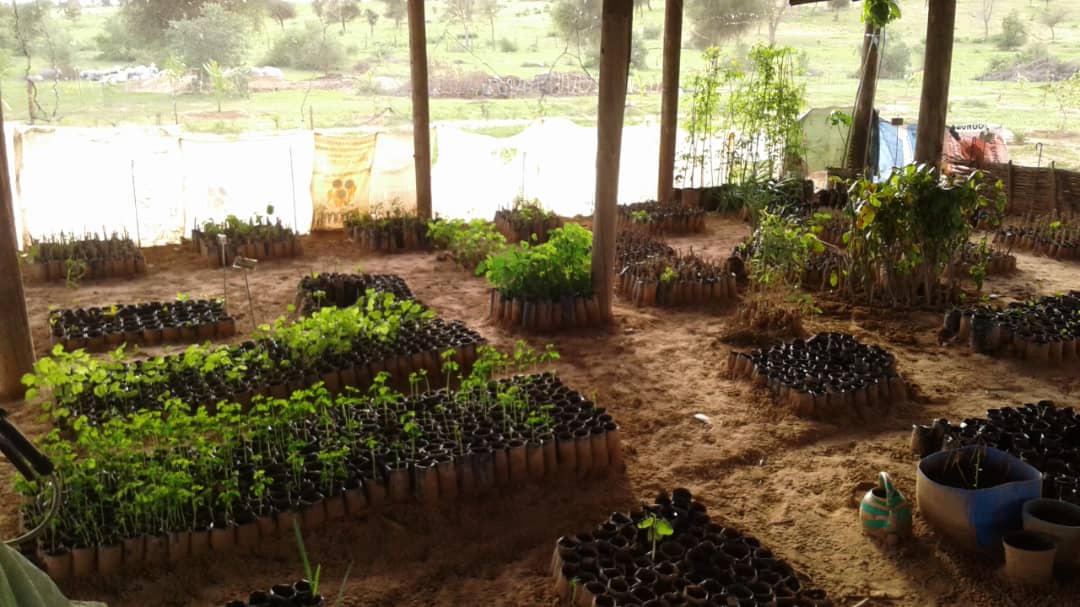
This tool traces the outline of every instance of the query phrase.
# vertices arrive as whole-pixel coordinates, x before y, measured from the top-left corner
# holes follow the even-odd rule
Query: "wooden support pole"
[[[12,188],[9,171],[8,152],[4,135],[2,103],[0,103],[0,311],[0,367],[0,402],[21,398],[25,394],[20,381],[23,375],[33,370],[34,352],[19,262],[16,234]]]
[[[670,200],[673,196],[678,127],[678,113],[682,28],[684,8],[683,0],[666,0],[664,32],[661,122],[657,200],[662,202]]]
[[[846,160],[848,168],[862,174],[869,165],[869,153],[872,129],[876,127],[874,123],[874,108],[878,76],[879,59],[883,30],[875,26],[870,19],[866,23],[863,49],[861,79],[859,93],[854,109],[849,140],[849,148]]]
[[[408,11],[413,125],[417,215],[423,219],[432,219],[431,164],[428,80],[428,66],[426,46],[426,30],[423,0],[407,0]]]
[[[600,305],[601,314],[604,320],[610,320],[612,316],[616,229],[616,209],[618,192],[621,146],[631,49],[633,8],[633,0],[603,0],[601,32],[601,53],[599,83],[595,207],[593,223],[592,284]]]
[[[956,0],[929,0],[927,31],[923,83],[920,105],[919,121],[917,127],[915,162],[938,166],[941,159],[947,116],[956,12]]]

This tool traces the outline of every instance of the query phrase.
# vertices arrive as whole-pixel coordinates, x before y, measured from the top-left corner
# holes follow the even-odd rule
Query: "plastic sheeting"
[[[21,236],[39,238],[60,233],[125,231],[144,246],[176,243],[197,222],[223,219],[230,214],[247,219],[274,206],[274,217],[303,234],[311,229],[317,203],[324,208],[338,178],[351,208],[385,210],[394,204],[406,210],[415,209],[415,181],[411,132],[296,131],[230,136],[184,133],[174,128],[132,128],[103,129],[15,126],[11,142],[17,219]],[[593,213],[597,131],[561,118],[533,120],[515,137],[499,138],[476,134],[454,124],[437,125],[433,133],[433,210],[445,218],[489,217],[520,194],[568,217]],[[655,198],[660,127],[648,124],[624,128],[619,197],[621,203]],[[334,227],[340,224],[340,212],[321,220],[315,227]]]
[[[247,218],[257,213],[266,216],[267,205],[274,205],[275,217],[304,233],[309,229],[313,211],[308,188],[312,178],[312,134],[304,131],[236,137],[181,134],[177,128],[141,128],[99,129],[56,127],[23,127],[15,129],[12,142],[16,207],[21,241],[62,233],[124,232],[143,246],[177,243],[196,221],[219,220],[230,214]]]
[[[145,225],[146,232],[143,245],[176,241],[184,225],[178,131],[167,129],[103,129],[30,127],[16,130],[14,136],[15,196],[24,236],[93,231],[126,232],[134,239],[141,236]]]
[[[182,161],[180,172],[187,231],[196,222],[211,220],[220,221],[230,214],[242,218],[249,218],[256,215],[267,216],[267,206],[273,206],[273,219],[280,219],[283,224],[305,234],[310,228],[313,214],[310,187],[313,171],[313,137],[310,131],[293,131],[282,133],[228,137],[201,135],[184,135],[179,139]]]
[[[447,124],[438,128],[438,158],[433,168],[433,191],[435,211],[444,217],[492,217],[497,209],[509,205],[516,196],[539,199],[545,207],[565,216],[592,214],[594,201],[597,134],[595,127],[579,126],[568,120],[555,118],[532,121],[521,133],[511,137],[499,138],[472,133]],[[657,126],[637,125],[624,128],[620,172],[619,202],[635,202],[652,198],[656,195],[659,130]]]

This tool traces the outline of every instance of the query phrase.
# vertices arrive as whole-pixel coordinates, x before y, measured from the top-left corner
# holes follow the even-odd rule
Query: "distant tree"
[[[346,58],[340,35],[327,35],[326,24],[318,20],[310,19],[304,23],[302,27],[291,26],[285,33],[277,39],[265,60],[267,64],[298,69],[328,72],[342,66]]]
[[[976,6],[975,14],[984,23],[984,36],[983,41],[985,42],[989,40],[989,24],[991,23],[995,0],[979,0],[979,2]]]
[[[193,18],[172,22],[166,36],[167,42],[173,54],[188,65],[203,66],[208,64],[212,61],[223,66],[236,66],[243,63],[248,49],[248,32],[250,24],[244,17],[228,11],[219,4],[206,4],[199,15]]]
[[[204,7],[215,5],[231,14],[245,17],[245,29],[248,29],[259,21],[266,13],[268,0],[140,0],[123,2],[122,12],[134,38],[145,48],[157,48],[167,41],[166,33],[170,30],[170,24],[196,18],[202,15]]]
[[[82,4],[80,0],[66,0],[63,9],[64,16],[73,21],[78,19],[81,15]]]
[[[833,12],[834,21],[839,21],[840,12],[851,7],[851,0],[829,0],[828,8]]]
[[[768,26],[769,40],[770,45],[775,44],[776,33],[780,23],[789,5],[787,0],[766,0],[764,7],[764,16]]]
[[[393,21],[395,25],[395,29],[400,29],[400,25],[407,17],[407,0],[382,0],[385,5],[384,17]]]
[[[290,20],[295,18],[297,14],[294,4],[285,0],[271,0],[268,8],[268,12],[271,17],[278,22],[281,29],[283,30],[285,26],[285,21]]]
[[[99,58],[111,61],[135,61],[138,55],[138,46],[132,36],[125,22],[122,14],[113,14],[105,21],[101,32],[94,36],[94,40],[99,52]]]
[[[49,0],[37,0],[33,2],[17,4],[12,3],[10,12],[14,52],[26,59],[23,75],[28,87],[28,114],[31,125],[38,118],[50,120],[57,116],[59,107],[59,94],[57,88],[53,87],[53,104],[51,110],[44,109],[38,101],[38,91],[31,78],[33,66],[39,64],[41,56],[46,58],[51,71],[54,82],[63,74],[69,74],[74,71],[73,61],[75,50],[70,36],[57,27],[51,16],[53,6]]]
[[[687,8],[693,26],[692,39],[694,45],[700,48],[708,48],[740,36],[765,17],[769,10],[767,5],[772,0],[691,0]]]
[[[1055,28],[1066,19],[1068,12],[1064,5],[1057,5],[1052,7],[1048,7],[1039,13],[1039,21],[1050,29],[1051,37],[1052,42],[1056,41],[1056,37]]]
[[[74,71],[74,60],[75,50],[71,38],[66,29],[53,18],[53,4],[48,0],[37,0],[32,2],[12,4],[10,15],[15,53],[26,58],[26,76],[30,75],[32,57],[45,57],[48,61],[48,66],[58,74],[69,74]],[[32,60],[36,66],[38,60]]]
[[[463,27],[467,47],[471,47],[471,35],[470,31],[473,17],[477,7],[477,0],[447,0],[446,10],[452,20],[459,22]]]
[[[379,19],[379,14],[368,8],[364,9],[364,17],[366,21],[369,26],[369,36],[373,38],[374,36],[374,29]]]
[[[599,47],[601,13],[602,3],[596,0],[558,0],[551,12],[552,23],[556,32],[568,47],[573,47],[577,49],[579,57],[594,54]]]
[[[477,9],[480,14],[487,18],[489,24],[491,45],[494,47],[496,43],[495,22],[496,18],[502,7],[499,0],[478,0]]]
[[[1026,43],[1028,35],[1026,28],[1018,13],[1014,10],[1007,15],[1002,21],[1002,32],[998,42],[998,46],[1003,49],[1008,50],[1019,48]]]
[[[342,32],[346,32],[347,23],[352,21],[361,16],[362,12],[357,1],[358,0],[314,0],[312,4],[313,10],[326,24],[336,23],[340,23]]]

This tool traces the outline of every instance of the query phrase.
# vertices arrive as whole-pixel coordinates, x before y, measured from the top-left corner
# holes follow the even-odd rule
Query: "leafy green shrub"
[[[345,63],[346,55],[339,36],[326,35],[324,28],[317,19],[305,22],[302,27],[291,27],[276,40],[265,62],[270,65],[307,70],[327,71],[341,67]]]
[[[539,300],[555,299],[572,296],[592,296],[591,273],[591,256],[592,234],[577,224],[569,224],[564,227],[552,231],[548,242],[541,245],[531,246],[525,243],[487,259],[484,273],[490,284],[506,297]]]
[[[812,297],[803,291],[801,282],[804,268],[808,267],[812,255],[824,253],[824,244],[806,227],[793,218],[763,210],[760,214],[757,228],[752,237],[751,274],[759,296],[756,303],[758,307],[779,307],[789,314],[809,315],[815,311]]]
[[[121,14],[117,13],[107,19],[104,24],[101,32],[94,37],[98,52],[98,58],[111,61],[133,61],[137,60],[136,42],[129,32]]]
[[[895,170],[884,183],[863,179],[855,183],[850,191],[854,202],[847,210],[849,226],[842,239],[851,254],[852,266],[846,277],[849,294],[872,302],[876,294],[892,305],[935,304],[944,293],[939,278],[956,258],[970,238],[974,215],[991,207],[999,213],[1005,208],[1001,183],[991,184],[978,171],[966,179],[942,176],[935,168],[910,165]]]
[[[1028,36],[1028,32],[1017,11],[1014,10],[1002,19],[1002,32],[997,43],[999,48],[1009,50],[1019,48],[1027,42]]]
[[[493,223],[482,219],[476,219],[469,222],[459,219],[452,220],[436,220],[428,223],[428,236],[436,248],[449,250],[452,259],[466,268],[477,268],[478,274],[482,274],[485,268],[482,262],[488,257],[502,250],[506,245],[506,238],[496,230]]]
[[[498,41],[498,48],[500,52],[507,53],[514,53],[518,51],[518,45],[512,40],[508,38],[504,37]]]
[[[199,16],[189,19],[171,22],[166,34],[170,52],[179,57],[188,65],[201,66],[215,59],[220,65],[229,67],[243,64],[248,48],[248,35],[250,23],[244,16],[228,11],[219,4],[208,4],[203,7]]]
[[[890,37],[884,45],[879,72],[879,78],[886,79],[903,79],[909,74],[913,53],[913,49],[909,46],[899,37]]]

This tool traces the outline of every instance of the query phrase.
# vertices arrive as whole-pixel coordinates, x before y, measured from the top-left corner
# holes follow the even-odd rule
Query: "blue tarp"
[[[877,180],[882,181],[888,178],[894,168],[908,165],[914,163],[915,137],[916,129],[914,125],[893,125],[888,121],[879,119],[877,133]]]

